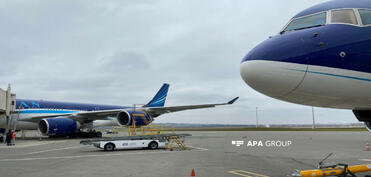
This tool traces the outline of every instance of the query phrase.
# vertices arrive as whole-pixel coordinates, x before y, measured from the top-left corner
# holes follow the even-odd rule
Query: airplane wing
[[[74,119],[80,122],[92,121],[97,120],[108,120],[108,117],[111,116],[115,116],[121,111],[123,111],[123,109],[116,109],[112,110],[104,110],[100,111],[82,112],[71,113],[61,114],[52,114],[36,116],[25,118],[22,119],[22,121],[37,122],[45,118],[51,118],[66,117]]]
[[[162,107],[152,107],[147,109],[148,112],[154,117],[156,117],[162,114],[174,112],[186,110],[195,109],[209,108],[222,105],[230,105],[234,103],[239,97],[237,97],[226,103],[212,104],[193,105],[180,106]]]
[[[80,112],[61,114],[52,114],[36,116],[31,117],[27,118],[23,118],[22,121],[37,122],[39,122],[41,119],[48,118],[69,117],[68,118],[74,119],[82,123],[83,122],[88,122],[96,120],[108,120],[108,117],[113,117],[117,115],[117,114],[126,109],[116,109],[112,110],[108,110],[85,112]],[[229,105],[234,103],[239,97],[237,97],[226,103],[213,104],[193,105],[180,106],[162,107],[147,107],[137,108],[139,111],[139,109],[147,111],[151,116],[156,117],[162,114],[180,111],[192,109],[210,108],[213,107],[223,105]]]

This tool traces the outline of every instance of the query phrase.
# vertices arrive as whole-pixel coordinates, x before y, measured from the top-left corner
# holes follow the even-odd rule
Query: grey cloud
[[[141,71],[149,69],[150,65],[145,56],[142,55],[134,52],[118,52],[107,58],[103,58],[98,64],[101,70],[115,71],[118,72],[121,70],[126,70],[130,72],[141,72]]]
[[[12,83],[19,98],[29,98],[96,103],[128,105],[135,103],[145,103],[150,100],[162,84],[166,82],[171,84],[166,105],[196,104],[227,101],[235,96],[241,97],[235,105],[213,109],[197,110],[165,115],[155,121],[162,122],[245,123],[254,123],[255,107],[261,109],[262,123],[310,123],[311,119],[310,107],[291,104],[272,99],[256,92],[244,84],[239,74],[239,67],[242,57],[258,43],[277,33],[291,17],[301,10],[324,0],[297,1],[293,0],[280,1],[272,0],[265,1],[227,0],[181,0],[101,1],[76,0],[58,1],[18,1],[2,1],[0,8],[0,48],[0,87],[6,87],[7,83]],[[318,109],[318,118],[320,122],[356,122],[350,111],[322,109]]]

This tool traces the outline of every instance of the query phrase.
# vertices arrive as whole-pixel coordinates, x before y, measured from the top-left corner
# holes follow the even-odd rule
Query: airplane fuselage
[[[295,103],[313,106],[349,109],[358,109],[371,108],[371,26],[367,26],[363,27],[359,26],[336,24],[330,24],[324,26],[297,31],[275,36],[263,42],[245,57],[241,66],[241,74],[245,81],[253,88],[269,96],[282,100]],[[258,72],[259,76],[253,74]],[[317,37],[313,36],[318,33]]]
[[[254,48],[243,58],[240,70],[242,78],[249,86],[262,93],[271,97],[285,101],[304,105],[353,110],[360,121],[371,122],[371,1],[365,0],[356,0],[352,1],[342,0],[335,0],[316,5],[301,12],[291,19],[279,34],[266,40]]]
[[[239,98],[237,97],[225,103],[175,106],[165,107],[166,96],[169,89],[169,84],[165,83],[151,100],[146,104],[139,107],[130,107],[110,105],[74,103],[68,102],[61,102],[38,100],[34,100],[16,99],[16,111],[12,113],[10,123],[7,124],[5,117],[0,117],[0,132],[4,133],[5,129],[26,130],[33,130],[38,129],[41,134],[48,136],[79,136],[81,135],[91,137],[95,136],[98,137],[102,136],[101,132],[96,132],[93,127],[102,126],[111,126],[115,125],[126,126],[132,126],[139,127],[149,125],[157,117],[163,114],[192,109],[196,109],[209,108],[217,106],[234,104],[233,103]]]
[[[105,110],[122,109],[132,109],[131,107],[112,105],[93,104],[79,103],[64,102],[50,101],[36,100],[16,99],[16,111],[12,115],[11,127],[18,130],[33,130],[38,129],[38,122],[27,121],[29,119],[36,116],[37,117],[42,116],[46,117],[50,116],[54,117],[58,115],[64,116],[62,115],[68,114],[99,111]],[[119,125],[116,118],[112,117],[111,119],[107,120],[96,120],[92,122],[94,127],[100,126],[104,126]],[[5,119],[0,119],[0,129],[6,127]]]

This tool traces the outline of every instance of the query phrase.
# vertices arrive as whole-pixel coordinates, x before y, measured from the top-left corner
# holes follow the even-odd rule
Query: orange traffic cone
[[[367,141],[366,144],[366,151],[370,151],[370,145]]]
[[[196,175],[195,174],[195,170],[193,169],[192,168],[191,177],[195,177]]]

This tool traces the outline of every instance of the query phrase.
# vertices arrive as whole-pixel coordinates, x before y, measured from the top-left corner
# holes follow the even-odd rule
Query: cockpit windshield
[[[284,32],[288,31],[304,29],[313,27],[325,25],[326,23],[326,12],[321,12],[323,13],[320,13],[308,16],[295,19],[291,21],[283,31]]]
[[[371,10],[369,9],[359,9],[359,13],[361,17],[363,25],[371,25]]]
[[[357,19],[354,13],[353,9],[341,9],[339,10],[332,10],[331,13],[331,23],[337,23],[352,24],[356,25],[358,24]]]

